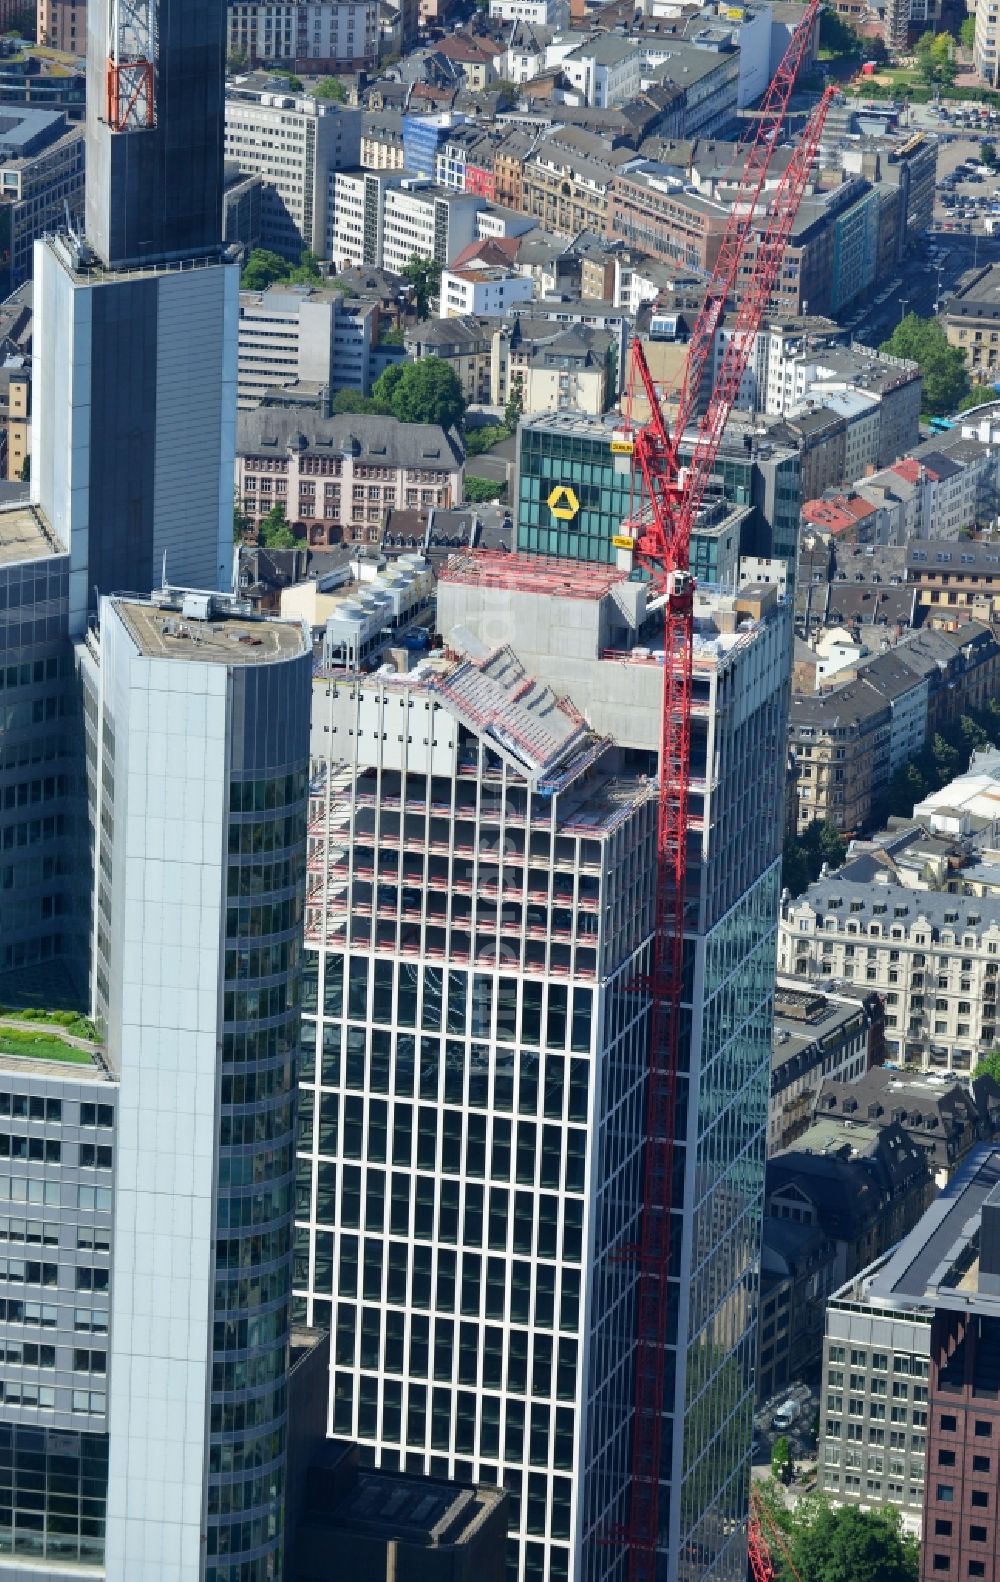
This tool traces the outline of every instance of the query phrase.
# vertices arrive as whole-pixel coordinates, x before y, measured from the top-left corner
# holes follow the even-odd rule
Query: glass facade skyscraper
[[[94,1009],[107,1060],[121,1087],[114,1176],[116,1200],[107,1417],[109,1448],[106,1578],[200,1576],[207,1582],[265,1582],[281,1576],[292,1260],[293,1162],[305,847],[311,645],[301,625],[231,615],[225,604],[162,593],[153,601],[105,599],[99,635],[80,644],[79,661],[87,698],[88,756],[97,867],[94,942]]]
[[[365,676],[333,670],[314,681],[313,754],[326,762],[312,794],[297,1204],[296,1298],[300,1316],[334,1331],[329,1429],[357,1437],[373,1462],[501,1481],[511,1494],[510,1577],[624,1577],[624,1555],[603,1541],[627,1513],[635,1324],[635,1267],[620,1251],[638,1237],[648,1005],[635,986],[648,964],[654,871],[656,703],[661,671],[647,648],[606,660],[569,653],[558,634],[606,627],[591,601],[619,610],[628,579],[520,556],[468,556],[439,582],[439,625],[471,657],[425,661],[415,675]],[[773,593],[756,602],[713,594],[699,599],[692,774],[687,1028],[678,1108],[678,1192],[663,1495],[664,1577],[743,1576],[767,1098],[790,620]],[[608,738],[618,687],[634,697],[625,750]],[[522,635],[534,675],[514,657]]]

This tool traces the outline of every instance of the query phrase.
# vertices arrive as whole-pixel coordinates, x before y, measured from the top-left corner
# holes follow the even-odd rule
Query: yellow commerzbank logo
[[[558,519],[566,521],[572,520],[578,513],[580,509],[579,501],[573,489],[567,485],[556,485],[547,497],[547,503],[553,515]]]

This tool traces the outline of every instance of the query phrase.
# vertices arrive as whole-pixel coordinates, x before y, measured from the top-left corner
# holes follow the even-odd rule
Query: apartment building
[[[986,83],[995,88],[1000,84],[1000,23],[998,19],[998,8],[991,2],[976,11],[976,26],[973,53],[976,70]]]
[[[415,256],[432,259],[444,266],[452,262],[463,249],[476,239],[476,216],[485,203],[481,197],[440,188],[435,183],[405,180],[389,188],[385,195],[381,266],[398,274]]]
[[[987,384],[999,377],[1000,361],[1000,266],[988,265],[962,283],[940,315],[949,343],[962,351],[974,383]],[[993,63],[990,75],[992,81],[996,69]]]
[[[358,166],[360,154],[361,111],[283,92],[279,88],[254,88],[247,84],[227,89],[225,109],[225,155],[246,174],[258,174],[265,183],[262,204],[261,245],[297,262],[305,249],[326,256],[330,176],[333,171]]]
[[[985,543],[947,541],[909,545],[906,558],[906,581],[915,585],[918,605],[927,612],[926,619],[934,625],[954,628],[969,620],[992,624],[1000,620],[1000,552]]]
[[[539,143],[524,162],[520,177],[520,208],[536,220],[539,226],[560,236],[576,236],[580,231],[591,230],[603,236],[609,220],[609,196],[617,171],[635,155],[629,149],[610,149],[599,136],[565,126]]]
[[[377,0],[231,0],[227,7],[227,50],[251,67],[284,65],[296,72],[314,73],[372,69],[378,62],[379,24]]]
[[[828,1079],[852,1083],[884,1058],[883,1029],[884,1009],[876,992],[860,987],[852,993],[826,992],[816,984],[805,987],[797,980],[787,978],[778,980],[775,992],[774,1034],[768,1128],[768,1154],[790,1147],[809,1127],[820,1091]]]
[[[642,80],[656,88],[676,89],[682,96],[677,107],[677,135],[686,138],[727,136],[735,123],[739,94],[741,70],[739,49],[734,47],[731,32],[727,30],[706,47],[675,37],[666,38],[656,50],[648,39],[643,38],[642,51],[648,63]]]
[[[489,9],[490,17],[508,23],[526,23],[533,27],[539,26],[555,30],[567,25],[569,18],[569,0],[490,0]]]
[[[86,0],[36,0],[37,42],[58,52],[80,57],[86,52],[87,12]]]
[[[440,659],[404,675],[319,674],[314,719],[317,750],[329,763],[314,800],[312,867],[316,877],[306,932],[316,946],[316,1065],[300,1162],[313,1201],[302,1231],[305,1314],[337,1328],[330,1421],[359,1436],[379,1463],[469,1467],[502,1482],[511,1496],[510,1563],[520,1575],[599,1576],[607,1567],[600,1536],[624,1505],[628,1466],[629,1351],[622,1330],[633,1275],[607,1260],[612,1240],[634,1215],[640,1115],[627,1120],[642,1080],[643,1005],[613,998],[647,948],[651,895],[648,855],[656,819],[650,783],[636,777],[626,746],[607,740],[612,697],[623,688],[633,710],[612,710],[630,739],[655,744],[657,667],[602,662],[601,631],[620,609],[621,573],[575,564],[551,585],[552,563],[476,554],[450,563],[439,582],[439,624],[452,648],[467,641],[475,656]],[[669,1479],[677,1486],[725,1448],[717,1499],[674,1504],[668,1552],[676,1557],[690,1540],[710,1547],[722,1575],[743,1575],[733,1513],[745,1509],[752,1344],[721,1342],[717,1368],[739,1385],[724,1412],[683,1411],[686,1364],[747,1289],[737,1247],[760,1202],[746,1184],[766,1105],[767,1039],[733,1091],[706,1053],[697,1065],[741,1135],[727,1146],[716,1231],[703,1248],[685,1208],[680,1282],[692,1292],[684,1344],[668,1357],[674,1430]],[[778,768],[787,618],[773,605],[732,650],[718,633],[736,607],[704,598],[700,657],[722,776],[705,801],[696,951],[727,939],[742,998],[768,941],[773,848],[764,824],[743,868],[728,849],[726,805],[751,763]],[[710,1103],[705,1090],[684,1124],[684,1144],[706,1167],[712,1137],[696,1121]],[[750,743],[721,699],[738,695],[754,723]],[[362,1228],[370,1291],[378,1258],[380,1296],[361,1306]],[[615,1070],[619,1040],[629,1048],[620,1083],[597,1080],[606,1061]],[[537,652],[532,666],[489,632],[499,630]],[[741,949],[732,930],[733,908],[753,923]],[[589,722],[565,695],[576,682],[593,716]],[[561,635],[573,630],[577,644],[568,668]],[[610,1195],[626,1191],[630,1207],[610,1212]],[[716,1023],[695,1016],[699,1043]],[[719,1400],[714,1365],[703,1384]],[[728,1332],[743,1336],[749,1311]],[[346,1123],[331,1131],[334,1104]]]
[[[831,344],[816,346],[815,339],[807,334],[782,334],[779,326],[768,332],[766,350],[766,374],[762,377],[764,410],[769,414],[801,417],[805,411],[833,410],[829,397],[851,395],[865,398],[861,411],[868,413],[874,405],[877,415],[873,432],[854,442],[849,456],[845,445],[844,471],[838,483],[860,481],[867,468],[889,467],[919,444],[919,421],[922,397],[922,378],[917,364],[866,347]],[[864,459],[860,468],[855,465],[859,453]]]
[[[893,1255],[887,1253],[831,1294],[826,1305],[819,1434],[820,1456],[818,1472],[820,1488],[834,1507],[852,1507],[867,1511],[896,1510],[906,1530],[919,1539],[922,1533],[929,1412],[929,1367],[932,1309],[871,1294],[873,1281]]]
[[[643,62],[641,52],[635,44],[610,32],[602,32],[581,43],[564,55],[561,62],[562,73],[583,96],[587,105],[593,108],[604,109],[629,102],[638,96]]]
[[[837,688],[831,695],[792,696],[788,737],[797,762],[797,827],[800,833],[815,819],[822,819],[845,831],[861,830],[871,818],[874,787],[887,781],[891,712],[886,698],[860,681]]]
[[[268,393],[297,385],[316,386],[323,402],[344,387],[369,394],[373,378],[373,350],[378,343],[379,305],[349,298],[340,291],[281,285],[259,292],[242,292],[240,298],[238,357],[238,409],[247,411],[263,402]]]
[[[936,1186],[942,1189],[970,1150],[982,1141],[992,1139],[1000,1128],[1000,1086],[990,1076],[977,1077],[971,1085],[957,1078],[948,1083],[936,1073],[924,1076],[902,1073],[888,1066],[868,1071],[855,1081],[830,1077],[825,1079],[815,1107],[817,1117],[839,1121],[846,1133],[859,1121],[877,1126],[899,1125],[911,1142],[923,1149]]]
[[[714,268],[729,214],[723,205],[681,188],[666,168],[647,160],[615,175],[608,192],[606,234],[658,259],[706,274]]]
[[[7,386],[6,417],[6,476],[8,481],[23,480],[26,474],[26,465],[30,456],[31,404],[31,384],[30,369],[23,364],[5,369]]]
[[[5,297],[31,275],[34,242],[47,231],[64,228],[67,210],[76,219],[82,214],[84,199],[84,130],[61,112],[31,108],[15,109],[6,108],[0,132],[0,220],[10,238],[4,250],[8,255],[0,265],[0,293]]]
[[[778,963],[783,972],[872,984],[886,1001],[886,1048],[892,1057],[923,1069],[970,1073],[981,1049],[993,1047],[996,1033],[997,957],[1000,946],[1000,905],[994,897],[969,898],[933,891],[914,891],[896,884],[870,886],[836,877],[818,881],[797,899],[783,904]]]
[[[485,198],[443,187],[433,181],[396,171],[342,170],[331,176],[329,185],[328,244],[331,258],[338,267],[369,265],[400,273],[414,257],[430,258],[446,266],[477,238],[477,215],[486,205]]]
[[[925,1411],[925,1472],[920,1575],[924,1582],[941,1575],[994,1578],[996,1574],[997,1441],[1000,1436],[997,1381],[1000,1362],[1000,1270],[996,1147],[987,1143],[971,1154],[952,1181],[885,1265],[872,1276],[870,1298],[930,1317],[927,1397],[916,1410]]]
[[[360,150],[360,164],[366,169],[376,170],[391,169],[403,169],[404,163],[402,116],[398,111],[384,110],[379,112],[363,111]]]
[[[449,508],[462,504],[465,455],[457,434],[430,424],[400,423],[396,419],[354,414],[326,419],[287,407],[261,407],[240,414],[237,427],[236,493],[242,508],[253,522],[281,503],[289,521],[307,526],[309,542],[320,544],[349,539],[379,542],[388,507]]]
[[[532,302],[534,291],[533,282],[511,267],[485,264],[474,259],[463,265],[457,264],[441,273],[440,310],[442,318],[461,317],[470,314],[504,316],[515,302]]]

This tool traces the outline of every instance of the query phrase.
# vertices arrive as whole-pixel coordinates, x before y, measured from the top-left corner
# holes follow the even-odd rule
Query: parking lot
[[[981,137],[964,135],[941,142],[939,146],[934,213],[934,224],[943,231],[964,234],[986,234],[993,229],[994,221],[1000,219],[1000,172],[991,172],[980,162],[981,145],[984,140],[992,141],[989,130]],[[994,137],[1000,142],[1000,132],[993,128]]]

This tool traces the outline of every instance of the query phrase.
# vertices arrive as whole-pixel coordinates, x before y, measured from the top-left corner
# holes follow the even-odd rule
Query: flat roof
[[[628,574],[611,566],[562,558],[481,550],[472,550],[453,555],[439,571],[439,580],[476,586],[490,586],[530,593],[546,593],[551,596],[592,600],[603,596],[619,583],[628,580]]]
[[[147,657],[229,665],[257,665],[290,659],[308,652],[303,626],[295,621],[240,615],[220,614],[208,619],[191,618],[180,608],[170,608],[147,602],[116,597],[112,602],[141,654]]]
[[[60,554],[69,553],[57,543],[40,511],[32,505],[18,505],[8,508],[0,508],[0,566]]]
[[[984,1202],[1000,1184],[1000,1148],[988,1142],[970,1152],[945,1188],[871,1282],[871,1294],[896,1301],[959,1311],[1000,1315],[1000,1293],[979,1288],[979,1234]]]

